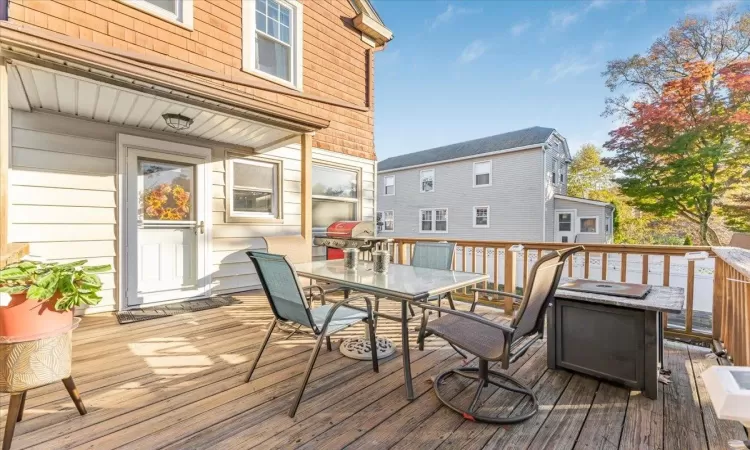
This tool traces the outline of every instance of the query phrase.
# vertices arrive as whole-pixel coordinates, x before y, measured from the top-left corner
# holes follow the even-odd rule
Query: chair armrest
[[[523,299],[523,296],[517,294],[494,290],[488,289],[475,288],[471,288],[472,292],[476,292],[485,293],[501,296],[507,297],[511,297],[519,300]]]
[[[310,285],[308,286],[303,286],[302,289],[303,291],[317,289],[319,295],[323,295],[325,294],[325,290],[321,287],[317,285]]]
[[[371,301],[369,297],[363,294],[345,299],[335,303],[329,311],[324,321],[323,327],[321,329],[321,334],[326,334],[327,328],[337,309],[344,305],[346,305],[356,300],[364,300],[367,306],[367,310],[364,312],[367,312],[369,320],[372,320],[372,310]],[[349,306],[350,308],[362,311],[362,309],[354,306]]]
[[[511,340],[516,329],[510,327],[487,319],[481,316],[479,316],[473,313],[462,311],[433,306],[428,304],[418,304],[417,306],[424,309],[455,315],[500,330],[506,335],[506,339]]]

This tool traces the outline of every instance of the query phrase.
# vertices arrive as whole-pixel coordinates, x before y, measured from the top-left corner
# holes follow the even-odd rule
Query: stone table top
[[[750,250],[733,247],[712,247],[713,252],[726,263],[732,266],[746,277],[750,278]]]
[[[637,299],[600,294],[572,291],[561,289],[557,290],[555,296],[561,298],[592,303],[624,307],[643,310],[648,310],[678,313],[682,312],[685,299],[684,288],[674,287],[653,286],[646,298],[642,299]],[[560,285],[571,281],[574,279],[566,278],[561,278]]]

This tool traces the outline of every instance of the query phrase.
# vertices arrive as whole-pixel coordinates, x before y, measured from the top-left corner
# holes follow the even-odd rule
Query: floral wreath
[[[146,220],[184,220],[189,216],[190,210],[189,202],[190,200],[190,193],[185,190],[182,186],[164,183],[145,191],[144,199]]]

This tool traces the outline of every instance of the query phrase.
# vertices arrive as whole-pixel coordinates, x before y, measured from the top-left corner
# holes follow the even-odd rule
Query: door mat
[[[148,307],[118,312],[115,314],[120,325],[172,316],[187,313],[211,309],[238,303],[239,301],[231,297],[213,297],[209,299],[193,300],[159,306]]]

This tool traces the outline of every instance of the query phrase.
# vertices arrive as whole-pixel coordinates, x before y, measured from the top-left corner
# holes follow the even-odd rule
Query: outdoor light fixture
[[[167,113],[169,114],[163,114],[162,116],[168,126],[176,130],[184,130],[189,128],[193,124],[193,119],[179,114]]]

